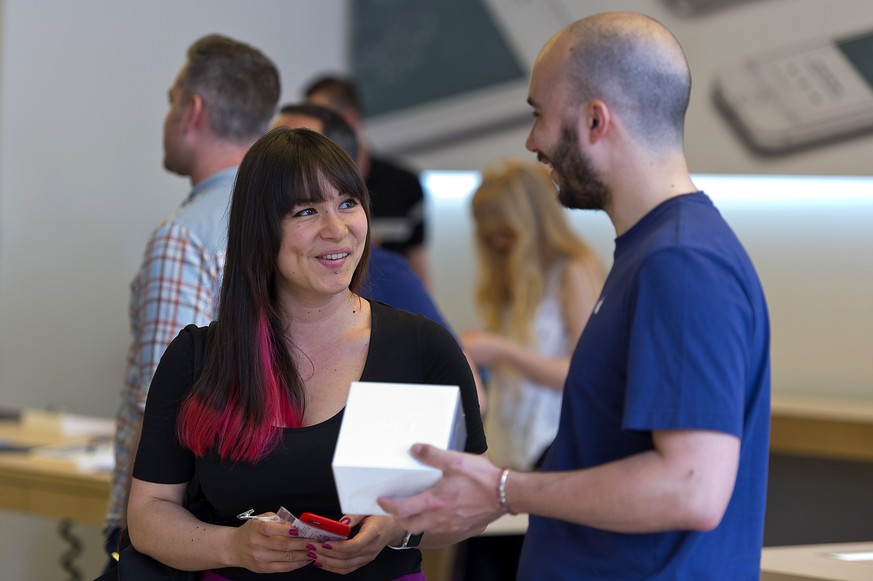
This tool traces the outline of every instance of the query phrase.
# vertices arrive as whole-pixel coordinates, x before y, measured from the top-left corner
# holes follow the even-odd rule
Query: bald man
[[[541,473],[523,473],[494,467],[485,458],[415,446],[414,456],[444,471],[444,476],[432,489],[406,499],[383,499],[379,502],[411,531],[431,530],[475,533],[506,512],[530,513],[530,524],[520,560],[519,580],[645,579],[758,579],[767,478],[770,391],[769,320],[762,287],[747,255],[708,197],[693,185],[685,161],[683,135],[691,82],[686,58],[676,38],[658,22],[637,13],[605,13],[580,20],[563,29],[545,45],[534,64],[528,93],[534,119],[526,145],[551,170],[565,207],[606,211],[616,230],[615,262],[574,354],[565,388],[559,431]]]

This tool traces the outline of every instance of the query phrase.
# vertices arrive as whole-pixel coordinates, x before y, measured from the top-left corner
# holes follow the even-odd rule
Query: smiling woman
[[[328,180],[323,180],[319,187],[324,200],[297,204],[283,220],[281,242],[277,260],[277,288],[285,291],[284,300],[296,300],[312,291],[317,296],[323,293],[336,293],[348,289],[360,263],[365,248],[369,248],[368,239],[368,219],[366,211],[360,200],[349,194],[341,193]]]
[[[365,300],[357,294],[370,251],[367,192],[353,160],[331,140],[309,130],[280,128],[271,131],[254,144],[241,164],[230,208],[227,258],[217,321],[208,327],[183,329],[164,355],[151,388],[133,478],[128,518],[131,540],[138,550],[178,569],[209,571],[208,579],[252,579],[255,573],[282,573],[279,579],[308,579],[318,575],[316,568],[347,575],[347,579],[421,579],[419,551],[393,551],[386,547],[403,543],[408,536],[392,516],[342,515],[330,466],[351,381],[369,381],[458,385],[461,389],[467,432],[466,450],[482,454],[486,448],[472,373],[453,335],[429,319]],[[258,515],[282,506],[294,514],[313,512],[354,526],[350,540],[322,543],[297,537],[299,532],[285,523],[257,521],[238,522],[236,515],[253,507]],[[424,534],[423,546],[437,547],[459,540],[458,536]],[[199,481],[202,491],[195,504],[183,502],[190,481]],[[204,506],[197,519],[185,506]]]
[[[325,330],[345,329],[345,325],[321,326],[347,314],[344,306],[356,302],[354,327],[358,340],[367,326],[365,309],[353,292],[363,279],[370,245],[367,236],[367,192],[356,166],[346,153],[318,133],[302,130],[274,130],[255,143],[241,165],[230,209],[227,258],[219,319],[235,328],[234,337],[250,328],[261,351],[232,370],[206,366],[203,380],[196,385],[180,416],[182,440],[196,452],[203,452],[217,437],[220,450],[234,460],[258,460],[276,444],[278,436],[271,428],[276,423],[289,427],[299,427],[307,414],[317,415],[322,412],[315,406],[304,409],[307,396],[302,375],[297,362],[293,361],[295,353],[305,367],[316,365],[312,351],[325,337]],[[265,407],[246,410],[252,416],[241,420],[239,429],[262,437],[240,437],[236,430],[220,435],[217,421],[233,410],[215,407],[218,417],[200,412],[199,404],[215,397],[214,385],[222,385],[231,397],[236,387],[231,383],[234,376],[242,384],[257,384],[275,376],[278,382],[266,381],[267,392],[255,396],[265,398]],[[355,378],[355,367],[361,367],[366,352],[361,351],[356,365],[347,351],[341,363],[348,367],[349,382]],[[283,334],[293,325],[295,352],[277,348],[284,343]],[[221,350],[228,361],[241,358],[238,345],[223,344]],[[339,261],[328,261],[324,256],[343,252],[350,257]],[[281,397],[282,381],[287,378],[287,398]],[[339,191],[346,192],[339,202]]]

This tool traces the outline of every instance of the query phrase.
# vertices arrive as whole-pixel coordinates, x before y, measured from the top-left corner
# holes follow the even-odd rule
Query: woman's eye
[[[343,209],[349,209],[354,207],[358,205],[358,201],[352,198],[351,198],[344,201],[340,204],[340,208]]]
[[[297,211],[293,213],[294,218],[295,217],[303,217],[313,215],[316,211],[312,208],[306,208]]]

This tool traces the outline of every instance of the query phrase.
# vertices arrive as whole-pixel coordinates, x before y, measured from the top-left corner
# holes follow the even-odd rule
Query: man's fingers
[[[396,500],[381,498],[376,500],[380,506],[387,512],[394,514],[397,523],[406,530],[414,534],[421,534],[427,527],[427,517],[412,509],[405,509],[406,502],[410,499],[400,499]]]
[[[382,509],[400,519],[407,519],[421,512],[425,504],[422,498],[422,494],[402,499],[393,499],[382,497],[378,498],[377,502]]]
[[[422,463],[443,470],[443,472],[450,472],[453,464],[459,461],[463,457],[463,453],[452,451],[446,451],[428,444],[414,444],[410,450],[411,455],[416,459]]]

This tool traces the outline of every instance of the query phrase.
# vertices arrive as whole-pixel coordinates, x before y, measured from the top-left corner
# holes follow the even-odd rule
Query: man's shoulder
[[[701,192],[676,196],[660,204],[644,216],[631,230],[628,239],[637,250],[651,253],[666,249],[677,250],[681,249],[692,250],[711,245],[715,238],[730,233],[730,228],[708,198]]]
[[[369,267],[372,274],[379,275],[385,274],[394,275],[405,278],[408,275],[415,276],[404,257],[397,253],[374,245],[371,250]]]
[[[382,302],[396,308],[423,315],[429,319],[447,328],[447,324],[436,305],[419,278],[411,268],[405,258],[398,254],[375,246],[371,254],[367,278],[362,289],[362,295],[369,299]]]
[[[211,187],[198,191],[160,225],[154,231],[153,238],[166,235],[172,232],[176,236],[188,238],[202,245],[211,254],[223,251],[226,246],[226,236],[227,220],[233,185],[232,180],[215,184]]]
[[[201,193],[180,208],[169,219],[182,224],[191,225],[200,225],[205,220],[208,225],[212,226],[215,219],[223,219],[228,212],[232,190],[212,189]]]

